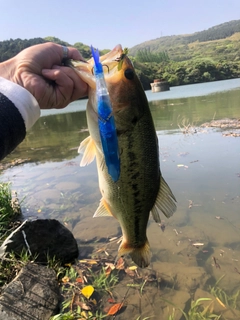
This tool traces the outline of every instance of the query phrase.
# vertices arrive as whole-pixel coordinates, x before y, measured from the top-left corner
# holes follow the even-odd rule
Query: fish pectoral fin
[[[161,177],[160,184],[160,188],[154,205],[151,211],[151,213],[155,222],[160,223],[161,221],[159,213],[161,212],[168,218],[173,215],[173,214],[176,210],[177,206],[176,205],[176,199],[168,185],[162,176]]]
[[[95,219],[95,217],[112,216],[112,214],[109,208],[109,207],[104,199],[102,198],[100,201],[100,203],[96,211],[93,216]]]
[[[89,137],[88,137],[82,141],[79,147],[78,152],[79,153],[83,154],[83,157],[80,163],[81,168],[82,167],[89,164],[94,160],[96,153],[95,145],[93,140],[90,135]]]
[[[142,268],[146,268],[150,264],[152,253],[151,255],[150,246],[148,240],[146,240],[145,244],[140,247],[133,247],[129,246],[123,239],[123,241],[119,248],[118,253],[118,258],[119,258],[124,255],[129,254],[134,262],[140,267]]]

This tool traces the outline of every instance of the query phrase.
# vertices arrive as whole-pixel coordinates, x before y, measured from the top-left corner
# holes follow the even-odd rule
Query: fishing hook
[[[108,71],[109,74],[110,69],[109,71],[109,66],[105,64],[102,64],[103,67],[107,67]],[[94,68],[94,66],[91,71],[92,71],[92,75],[94,75],[94,71],[93,73]]]

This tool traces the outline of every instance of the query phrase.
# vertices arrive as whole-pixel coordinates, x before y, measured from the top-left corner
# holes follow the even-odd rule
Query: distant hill
[[[197,41],[201,42],[210,41],[214,40],[225,39],[231,36],[235,33],[236,33],[240,32],[240,20],[235,20],[228,22],[218,25],[215,26],[203,31],[195,33],[186,37],[189,43]]]
[[[55,37],[49,36],[50,37],[41,38],[23,39],[17,38],[19,39],[13,39],[2,41],[0,41],[0,62],[4,61],[11,58],[17,54],[24,49],[33,45],[39,44],[47,42],[52,42],[67,46],[73,46],[70,44],[67,42]],[[80,42],[78,42],[73,45],[75,47],[79,50],[85,59],[89,59],[91,56],[90,47]]]
[[[175,61],[183,61],[198,57],[219,58],[225,59],[228,58],[232,60],[240,60],[240,20],[234,20],[210,28],[206,30],[186,35],[179,35],[167,36],[144,42],[133,47],[128,52],[133,56],[135,56],[139,50],[147,49],[154,53],[156,53],[165,51],[169,56],[169,58]]]

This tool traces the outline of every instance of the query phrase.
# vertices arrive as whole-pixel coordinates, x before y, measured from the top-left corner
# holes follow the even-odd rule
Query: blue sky
[[[120,43],[124,47],[132,47],[140,43],[163,36],[185,34],[203,30],[218,24],[233,20],[240,19],[240,0],[131,0],[105,0],[101,1],[91,0],[41,0],[37,1],[29,0],[0,0],[1,17],[0,22],[0,41],[19,38],[24,39],[39,37],[54,36],[72,44],[79,42],[96,47],[100,49],[112,49],[116,44]]]

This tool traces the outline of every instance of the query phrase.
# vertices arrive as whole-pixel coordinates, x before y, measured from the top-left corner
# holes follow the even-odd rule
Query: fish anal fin
[[[144,268],[148,267],[150,263],[152,254],[151,255],[150,246],[148,240],[146,240],[145,244],[139,247],[133,247],[129,246],[123,239],[122,243],[119,248],[118,253],[118,258],[119,258],[124,255],[129,254],[132,259],[139,267]]]
[[[96,211],[93,216],[94,218],[97,217],[109,216],[113,216],[108,205],[104,199],[102,198],[100,201],[99,205]]]
[[[151,211],[151,213],[155,222],[160,223],[161,221],[159,213],[162,212],[167,218],[171,217],[176,210],[177,206],[176,205],[176,200],[170,188],[162,176],[161,177],[160,184],[160,188],[154,205]]]
[[[96,152],[95,145],[93,140],[90,135],[89,137],[88,137],[82,141],[79,147],[78,152],[79,153],[83,154],[82,161],[81,159],[80,166],[82,167],[89,164],[94,160]]]

